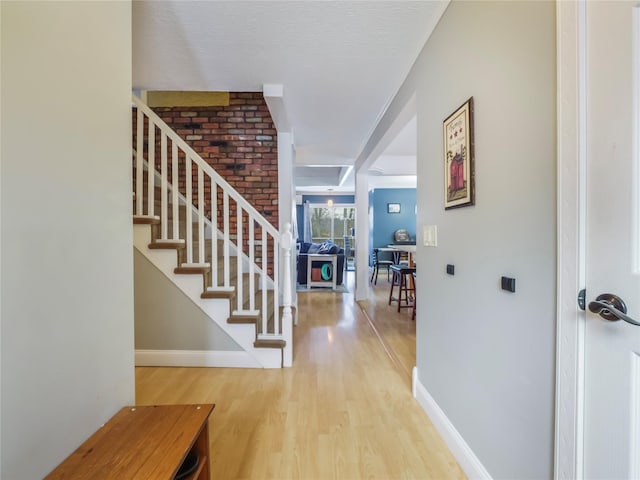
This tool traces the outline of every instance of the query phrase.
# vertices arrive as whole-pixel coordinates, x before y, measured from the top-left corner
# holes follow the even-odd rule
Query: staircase
[[[134,95],[133,100],[136,109],[134,144],[134,246],[160,270],[243,349],[250,360],[238,365],[268,368],[292,366],[291,239],[290,223],[281,234],[147,106]]]

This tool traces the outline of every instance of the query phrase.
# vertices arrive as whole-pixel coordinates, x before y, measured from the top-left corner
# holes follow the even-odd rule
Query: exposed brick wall
[[[244,197],[274,226],[278,228],[278,179],[277,132],[261,92],[231,92],[229,106],[197,107],[157,107],[152,109],[232,186]]]

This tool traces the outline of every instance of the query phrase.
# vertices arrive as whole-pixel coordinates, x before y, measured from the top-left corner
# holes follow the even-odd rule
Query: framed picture
[[[398,203],[388,203],[387,206],[387,212],[390,213],[400,213],[401,209],[401,205]]]
[[[443,122],[444,152],[444,178],[445,182],[444,197],[445,210],[465,206],[474,205],[474,150],[473,127],[473,97],[471,97]]]

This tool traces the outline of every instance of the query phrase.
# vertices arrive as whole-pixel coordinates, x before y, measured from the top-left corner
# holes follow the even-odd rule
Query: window
[[[312,242],[320,243],[327,240],[331,240],[337,245],[343,248],[345,247],[345,237],[351,238],[355,227],[355,206],[352,204],[336,204],[330,207],[325,204],[310,204],[309,209],[309,213]]]

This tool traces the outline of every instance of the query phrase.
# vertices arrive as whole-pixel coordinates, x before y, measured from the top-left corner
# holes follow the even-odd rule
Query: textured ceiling
[[[284,108],[293,131],[297,163],[303,165],[352,165],[386,107],[406,76],[447,2],[400,1],[159,1],[133,1],[133,88],[148,90],[261,91],[264,84],[282,84]],[[326,182],[327,178],[319,172],[318,179]]]

